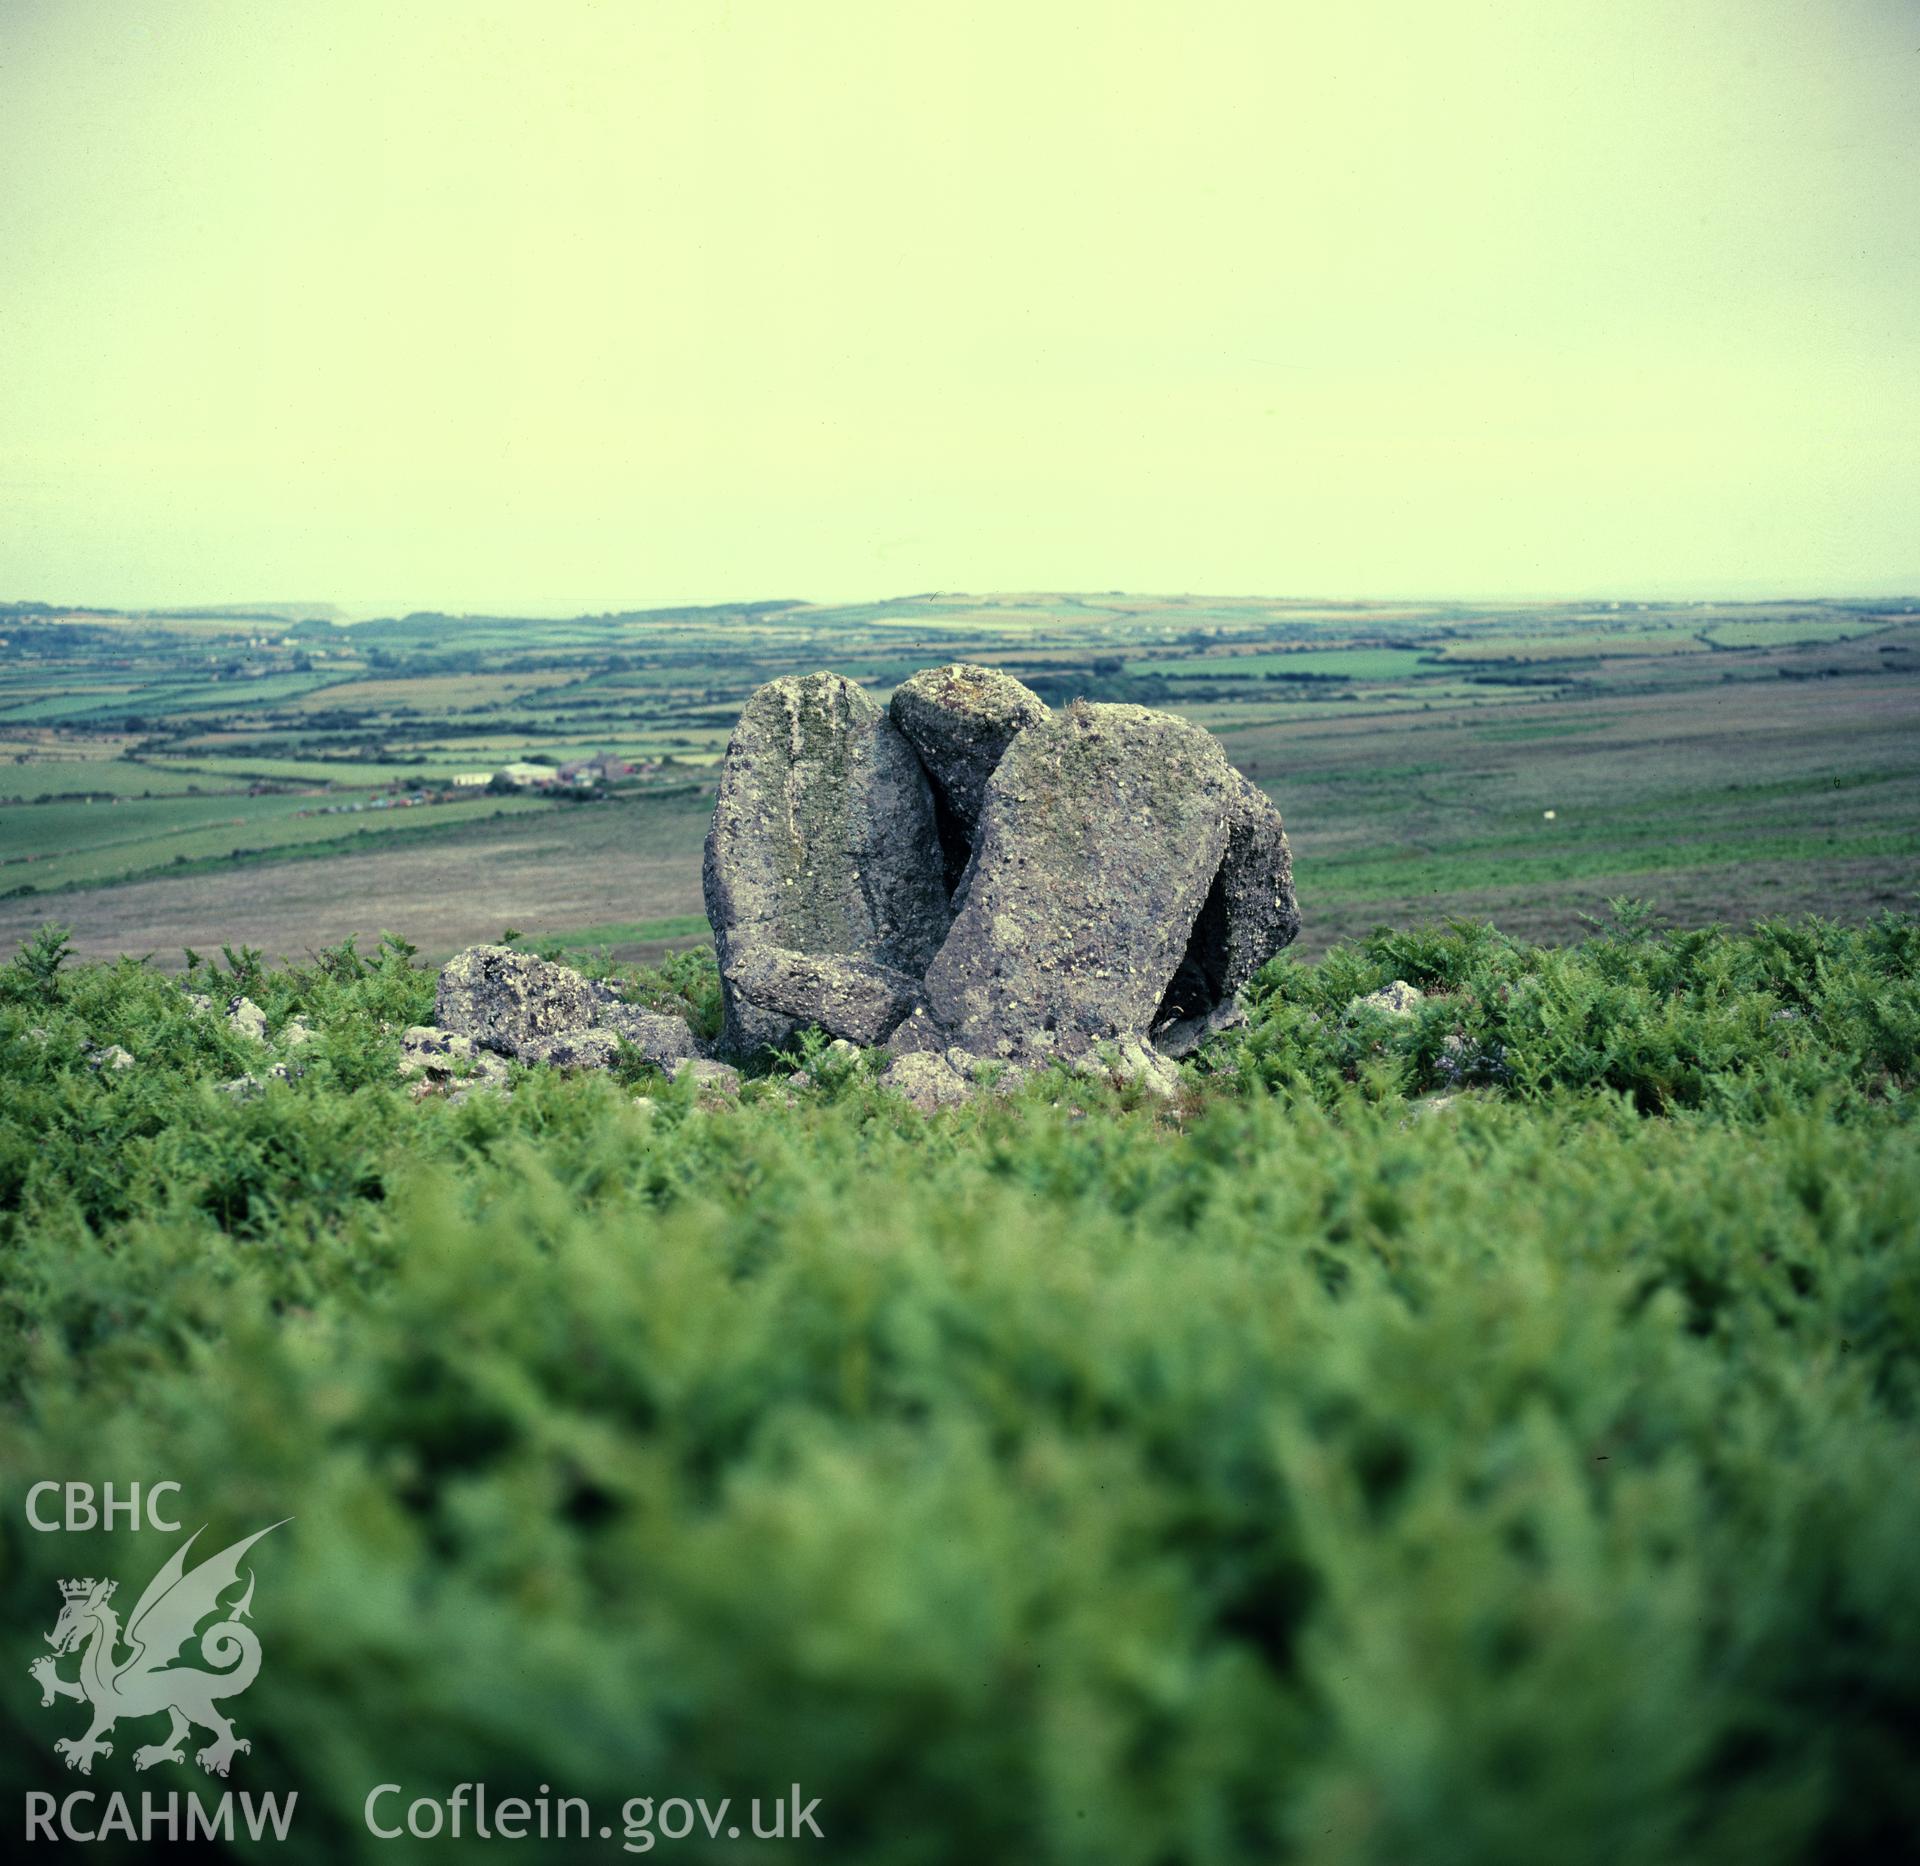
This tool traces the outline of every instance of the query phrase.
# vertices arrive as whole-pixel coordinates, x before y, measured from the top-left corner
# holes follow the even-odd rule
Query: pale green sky
[[[1920,6],[1913,0],[1169,0],[525,0],[306,0],[0,0],[0,595],[134,604],[294,597],[393,607],[590,609],[682,600],[1036,587],[1286,593],[1859,592],[1920,589]]]

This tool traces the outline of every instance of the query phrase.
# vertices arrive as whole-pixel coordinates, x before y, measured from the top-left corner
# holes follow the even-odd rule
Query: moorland
[[[83,1717],[30,1682],[74,1571],[142,1584],[167,1544],[129,1529],[6,1537],[0,1599],[0,1788],[44,1795],[296,1793],[288,1860],[467,1858],[494,1848],[376,1839],[366,1797],[581,1796],[610,1835],[540,1855],[584,1859],[655,1841],[670,1799],[816,1801],[826,1857],[901,1866],[1021,1859],[1126,1866],[1670,1866],[1878,1865],[1919,1832],[1920,1633],[1911,1574],[1920,1532],[1920,918],[1920,612],[1914,604],[1400,607],[1110,598],[926,596],[849,612],[786,605],[559,622],[9,613],[0,786],[0,1187],[0,1476],[171,1480],[211,1546],[291,1517],[254,1555],[262,1670],[241,1706],[231,1785],[182,1760],[134,1770],[135,1724],[84,1779],[53,1748]],[[830,665],[885,690],[911,669],[960,656],[1007,667],[1048,696],[1146,700],[1204,722],[1287,816],[1307,933],[1252,981],[1248,1021],[1181,1065],[1176,1094],[1059,1067],[928,1117],[880,1087],[883,1056],[801,1047],[729,1091],[652,1070],[504,1064],[492,1088],[405,1079],[402,1031],[434,1016],[434,960],[502,932],[713,1032],[719,993],[698,887],[714,764],[742,698],[770,675]],[[525,790],[490,774],[608,751],[633,770]],[[770,1861],[794,1847],[696,1836],[686,1857]],[[1370,999],[1395,980],[1421,993],[1401,1015]]]
[[[292,1516],[251,1558],[263,1672],[234,1711],[249,1749],[225,1784],[183,1760],[136,1773],[127,1757],[158,1725],[128,1721],[87,1779],[60,1763],[85,1707],[42,1703],[28,1676],[75,1571],[138,1586],[177,1537],[9,1534],[0,1588],[0,1788],[46,1795],[297,1794],[286,1859],[475,1858],[493,1846],[376,1839],[362,1811],[381,1783],[445,1806],[458,1787],[584,1798],[615,1839],[540,1847],[540,1858],[604,1858],[672,1799],[817,1801],[822,1857],[903,1866],[1020,1859],[1127,1866],[1389,1866],[1871,1865],[1907,1854],[1919,1819],[1920,1628],[1912,1584],[1920,1439],[1920,922],[1909,915],[1662,935],[1628,906],[1578,947],[1539,947],[1478,927],[1383,933],[1259,975],[1248,1026],[1201,1052],[1172,1103],[1058,1069],[928,1119],[876,1085],[880,1056],[811,1052],[729,1096],[637,1070],[512,1069],[511,1093],[414,1094],[397,1073],[403,1027],[432,1016],[433,976],[399,941],[278,968],[240,951],[177,980],[138,962],[74,964],[49,935],[0,968],[0,1474],[172,1481],[212,1548]],[[586,962],[711,1029],[718,986],[709,953],[651,971]],[[699,1838],[686,1857],[772,1861],[794,1847]],[[235,990],[262,1007],[265,1043],[218,1014]],[[1393,978],[1426,994],[1404,1017],[1364,1001]]]

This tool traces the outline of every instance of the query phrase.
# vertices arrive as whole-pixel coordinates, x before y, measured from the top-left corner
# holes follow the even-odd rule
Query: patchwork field
[[[1572,938],[1612,895],[1641,895],[1682,926],[1803,910],[1849,919],[1913,901],[1920,862],[1920,604],[1408,606],[1180,597],[935,594],[831,609],[787,602],[551,621],[423,615],[361,623],[9,612],[0,633],[0,933],[10,943],[49,917],[74,923],[81,952],[177,954],[235,938],[287,955],[401,924],[436,953],[516,928],[573,942],[595,928],[622,957],[651,957],[672,937],[697,938],[704,790],[742,700],[767,677],[831,666],[884,693],[916,667],[965,658],[1006,668],[1057,704],[1078,695],[1164,706],[1206,725],[1283,810],[1295,848],[1306,954],[1375,924],[1437,914],[1483,916],[1529,938]],[[455,792],[451,780],[529,758],[553,765],[605,749],[644,767],[591,802]]]

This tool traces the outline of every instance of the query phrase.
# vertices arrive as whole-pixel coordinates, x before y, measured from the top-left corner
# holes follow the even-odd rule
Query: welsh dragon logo
[[[243,1597],[223,1610],[220,1597],[238,1584],[241,1558],[279,1522],[186,1569],[186,1558],[200,1530],[187,1537],[150,1582],[124,1627],[125,1657],[118,1615],[110,1604],[117,1582],[87,1578],[60,1583],[64,1604],[48,1642],[54,1652],[29,1666],[48,1706],[61,1696],[91,1703],[93,1723],[82,1738],[57,1740],[54,1746],[70,1767],[90,1775],[94,1757],[113,1754],[106,1735],[119,1719],[168,1714],[172,1724],[165,1740],[135,1749],[132,1762],[141,1771],[160,1761],[183,1762],[187,1732],[196,1725],[213,1733],[213,1741],[196,1752],[197,1763],[224,1778],[235,1754],[251,1750],[216,1707],[216,1701],[237,1696],[252,1683],[260,1667],[260,1641],[244,1622],[250,1613],[254,1586],[250,1569]],[[217,1612],[223,1615],[199,1636],[199,1653],[219,1671],[172,1664],[203,1621]],[[56,1660],[84,1644],[77,1681],[59,1677]]]

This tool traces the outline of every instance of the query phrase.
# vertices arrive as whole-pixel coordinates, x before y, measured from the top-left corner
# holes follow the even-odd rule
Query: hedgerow
[[[232,1709],[252,1744],[233,1785],[301,1792],[290,1858],[383,1857],[359,1813],[373,1785],[584,1795],[614,1818],[627,1796],[820,1796],[827,1857],[878,1861],[1747,1862],[1888,1859],[1920,1830],[1920,1600],[1910,1579],[1920,1522],[1920,1167],[1913,1143],[1920,938],[1912,919],[1662,936],[1630,911],[1577,949],[1539,950],[1473,925],[1383,933],[1258,979],[1249,1022],[1191,1064],[1177,1104],[1059,1072],[928,1120],[816,1049],[805,1088],[776,1073],[717,1104],[689,1084],[516,1070],[512,1095],[413,1099],[395,1073],[401,1029],[431,1016],[432,980],[401,941],[276,968],[243,951],[192,971],[211,1013],[149,965],[74,966],[47,940],[0,972],[0,1458],[8,1475],[1,1710],[9,1787],[72,1788],[50,1747],[77,1709],[42,1710],[25,1671],[73,1570],[144,1581],[171,1543],[150,1533],[27,1534],[16,1498],[35,1478],[172,1479],[205,1540],[294,1516],[256,1555],[262,1677]],[[311,1020],[297,1075],[246,1098],[221,1091],[269,1054],[226,1027],[220,995],[245,988],[270,1018]],[[681,959],[670,977],[606,968],[638,994],[711,1011],[711,962]],[[191,1768],[124,1766],[139,1733],[87,1786],[206,1789]],[[1428,994],[1404,1017],[1354,1003],[1397,977]]]

